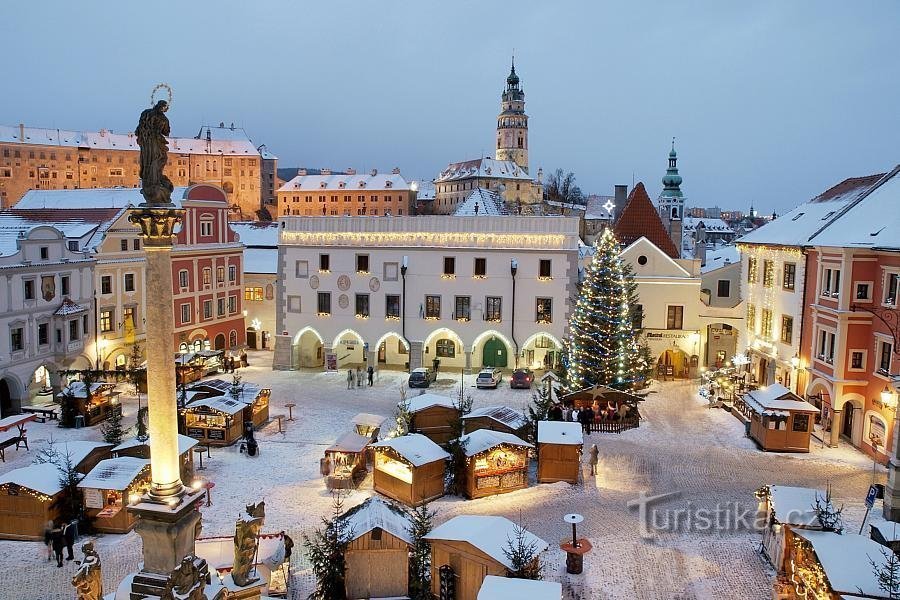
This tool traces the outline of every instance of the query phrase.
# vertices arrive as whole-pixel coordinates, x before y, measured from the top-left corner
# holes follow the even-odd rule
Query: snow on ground
[[[536,485],[509,494],[470,501],[447,497],[433,502],[439,523],[459,514],[501,515],[524,523],[552,546],[545,556],[546,578],[562,582],[565,597],[582,599],[731,598],[770,598],[773,573],[759,553],[759,535],[747,530],[702,531],[699,511],[756,511],[753,491],[764,484],[823,487],[828,481],[852,531],[858,531],[864,510],[863,499],[873,476],[871,461],[851,448],[824,448],[816,443],[808,455],[763,453],[743,434],[743,426],[725,410],[707,408],[690,382],[657,383],[642,406],[642,427],[622,434],[592,434],[585,442],[601,449],[597,476],[590,476],[586,466],[583,484]],[[343,373],[271,371],[271,354],[259,351],[250,355],[251,367],[241,370],[245,380],[272,388],[270,415],[285,414],[282,434],[275,419],[257,433],[261,453],[253,459],[239,452],[238,445],[214,449],[198,475],[215,482],[211,507],[203,507],[203,536],[231,535],[245,504],[266,500],[266,531],[286,531],[297,543],[291,564],[293,599],[306,598],[312,582],[300,545],[303,536],[331,513],[332,500],[319,474],[319,457],[340,434],[351,429],[351,418],[360,411],[391,417],[402,388],[411,396],[419,392],[405,388],[405,373],[382,371],[373,388],[347,390]],[[60,570],[48,562],[41,543],[0,541],[0,571],[18,582],[15,598],[49,600],[71,598],[72,562]],[[108,592],[128,573],[139,568],[141,539],[133,534],[96,536]],[[29,424],[30,452],[10,450],[0,472],[28,464],[47,439],[102,439],[99,427],[63,431],[50,422]],[[577,511],[586,517],[578,532],[591,540],[595,550],[586,557],[584,575],[566,575],[559,543],[571,533],[561,516]],[[505,383],[497,390],[475,390],[474,375],[465,377],[465,390],[473,395],[475,407],[503,404],[524,411],[532,396],[528,390],[510,390]],[[642,532],[638,510],[627,506],[642,495],[672,494],[654,504],[662,531]],[[453,395],[461,376],[442,374],[428,392]],[[371,474],[344,502],[351,507],[373,494]],[[124,397],[126,423],[133,423],[137,407],[135,398]],[[286,421],[288,402],[296,403],[293,422]],[[876,476],[884,481],[882,468]]]

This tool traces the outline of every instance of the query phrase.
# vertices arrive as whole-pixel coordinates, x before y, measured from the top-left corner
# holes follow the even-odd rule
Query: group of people
[[[245,367],[249,366],[248,358],[246,350],[242,349],[238,357],[228,354],[223,357],[223,362],[225,373],[234,373],[236,368]]]
[[[354,371],[352,367],[347,370],[347,389],[350,389],[354,387],[360,388],[364,387],[364,377],[366,378],[368,387],[373,386],[374,376],[374,369],[370,364],[364,372],[358,365]]]
[[[70,561],[74,559],[73,549],[75,541],[77,537],[77,521],[64,522],[51,520],[46,523],[44,534],[44,541],[48,554],[48,562],[56,558],[58,568],[63,566],[63,549],[67,551],[66,561]]]
[[[548,420],[574,422],[580,423],[585,434],[590,434],[590,425],[595,422],[620,420],[625,417],[630,409],[627,405],[623,403],[618,405],[610,400],[604,408],[595,399],[591,406],[580,409],[568,404],[564,405],[557,402],[548,410]]]

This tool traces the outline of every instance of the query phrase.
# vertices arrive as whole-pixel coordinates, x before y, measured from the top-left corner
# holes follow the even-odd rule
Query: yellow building
[[[398,167],[388,173],[381,173],[373,169],[369,174],[357,174],[356,170],[351,168],[344,173],[336,174],[325,168],[318,174],[310,174],[304,169],[300,169],[297,176],[283,184],[277,191],[278,210],[276,216],[353,216],[364,215],[383,216],[387,215],[406,216],[413,214],[416,196],[416,186],[403,178]]]

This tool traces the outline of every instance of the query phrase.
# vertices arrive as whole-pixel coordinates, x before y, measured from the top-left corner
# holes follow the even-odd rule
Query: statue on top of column
[[[167,163],[168,153],[167,137],[170,133],[170,126],[169,121],[165,114],[170,104],[164,100],[159,100],[154,106],[142,111],[135,133],[140,150],[140,165],[141,193],[145,200],[145,204],[151,207],[171,206],[171,194],[174,188],[173,184],[164,173],[164,169]]]

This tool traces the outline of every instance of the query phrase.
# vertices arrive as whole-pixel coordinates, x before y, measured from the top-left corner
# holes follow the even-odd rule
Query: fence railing
[[[596,421],[590,424],[590,432],[615,433],[620,433],[626,430],[639,427],[640,419],[636,418],[629,418],[612,421]]]

